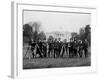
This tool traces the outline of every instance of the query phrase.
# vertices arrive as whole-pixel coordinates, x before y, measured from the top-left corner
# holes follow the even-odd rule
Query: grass
[[[23,69],[32,69],[45,68],[50,68],[63,67],[75,67],[86,66],[90,66],[91,64],[90,60],[91,62],[90,57],[86,58],[39,58],[29,59],[31,60],[27,59],[23,59]]]

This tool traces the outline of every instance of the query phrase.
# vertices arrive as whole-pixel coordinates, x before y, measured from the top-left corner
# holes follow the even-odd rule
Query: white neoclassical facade
[[[56,31],[54,32],[47,32],[46,35],[46,39],[50,38],[49,37],[49,36],[53,36],[53,38],[58,40],[60,38],[62,42],[65,38],[67,41],[68,42],[69,42],[71,37],[71,33],[67,32],[64,32]]]

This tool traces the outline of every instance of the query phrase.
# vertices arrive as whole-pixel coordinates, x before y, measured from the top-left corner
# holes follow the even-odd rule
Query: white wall
[[[56,76],[44,77],[38,78],[40,77],[33,79],[35,78],[29,79],[24,79],[27,80],[33,80],[31,79],[38,80],[100,80],[100,68],[99,70],[100,64],[100,48],[99,50],[100,41],[99,43],[100,38],[99,33],[100,35],[100,22],[99,24],[100,18],[100,0],[27,0],[27,1],[31,2],[29,1],[32,1],[32,3],[45,4],[52,4],[57,5],[55,4],[61,5],[65,5],[65,6],[69,5],[84,6],[88,7],[89,6],[97,7],[98,8],[97,13],[97,22],[98,22],[96,27],[94,31],[95,31],[95,39],[94,43],[95,42],[97,47],[95,48],[96,50],[97,53],[98,51],[98,69],[97,73],[88,74],[84,74],[66,75]],[[11,0],[1,0],[0,3],[0,26],[1,24],[0,29],[0,39],[1,37],[0,42],[0,80],[11,80],[10,76],[10,72],[11,68],[10,70],[11,65],[10,67],[11,61],[10,62],[11,58]],[[25,1],[26,1],[26,0],[23,0]]]

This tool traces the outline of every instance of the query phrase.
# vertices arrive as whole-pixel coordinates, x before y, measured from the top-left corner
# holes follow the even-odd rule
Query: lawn
[[[91,65],[91,61],[90,57],[86,58],[39,58],[29,59],[31,60],[27,59],[23,59],[23,69],[32,69],[45,68],[49,68],[62,67],[75,67],[86,66],[90,66]]]

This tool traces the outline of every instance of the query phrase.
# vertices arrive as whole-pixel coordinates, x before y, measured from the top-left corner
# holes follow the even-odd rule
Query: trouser
[[[59,51],[56,49],[54,49],[54,58],[59,56]]]
[[[79,56],[82,57],[83,53],[83,49],[79,49]]]
[[[34,48],[31,48],[32,54],[33,59],[35,57]]]
[[[73,49],[73,53],[74,51],[73,56],[77,56],[77,49]]]
[[[48,57],[50,57],[50,56],[52,49],[49,49],[48,53]]]
[[[88,57],[88,49],[86,47],[84,50],[85,57]]]
[[[56,56],[59,57],[60,56],[60,52],[58,48],[56,51]]]
[[[70,46],[69,51],[69,57],[73,57],[73,50]]]
[[[46,50],[43,51],[43,56],[46,58],[47,57]]]
[[[64,54],[66,49],[65,50],[63,46],[62,51],[61,57],[63,57]]]
[[[41,59],[43,56],[43,55],[40,49],[38,47],[36,53],[37,55],[38,53]]]

